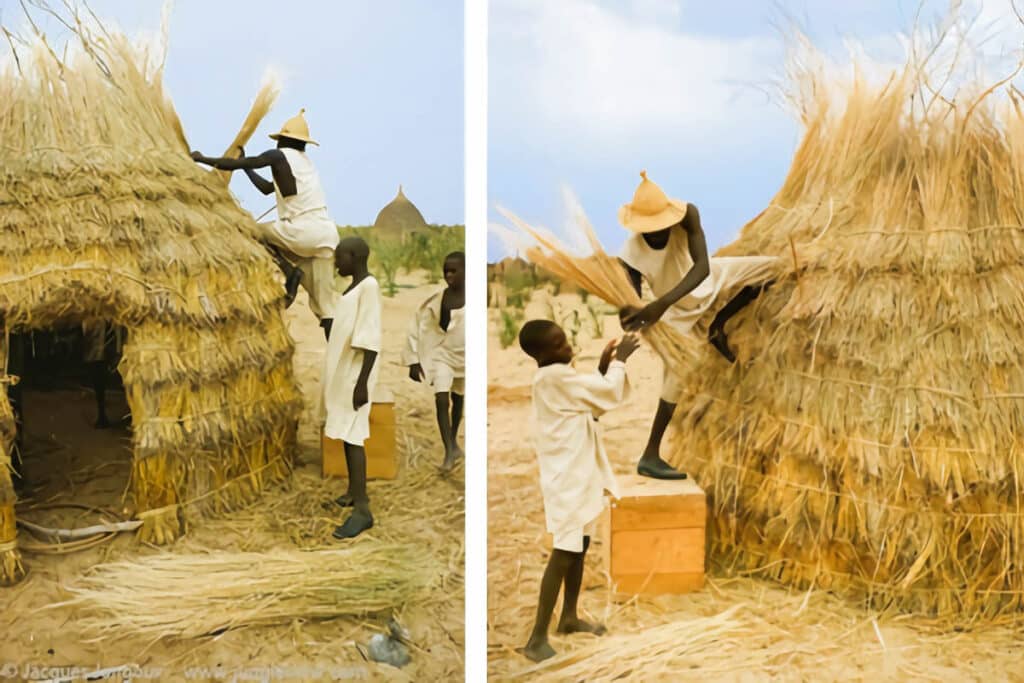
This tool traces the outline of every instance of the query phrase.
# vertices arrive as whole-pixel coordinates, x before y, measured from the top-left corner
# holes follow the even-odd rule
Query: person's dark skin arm
[[[231,171],[243,170],[257,189],[266,195],[273,193],[275,186],[279,188],[284,197],[293,196],[297,193],[295,178],[284,154],[280,149],[271,149],[257,156],[251,157],[243,156],[237,159],[229,158],[208,157],[197,151],[192,152],[192,158],[197,162],[209,165],[219,170]],[[258,175],[254,170],[267,167],[271,169],[274,180],[273,184]]]
[[[354,389],[353,398],[353,404],[355,411],[364,405],[369,402],[368,389],[368,381],[369,375],[373,367],[377,356],[377,352],[364,349],[361,349],[363,353],[362,364],[360,372]]]
[[[705,237],[700,221],[699,213],[695,205],[689,204],[686,215],[681,223],[682,228],[686,231],[689,251],[693,265],[679,283],[670,291],[638,311],[630,311],[622,317],[624,329],[632,331],[641,329],[658,321],[667,310],[671,306],[688,294],[707,278],[710,272],[710,266]]]

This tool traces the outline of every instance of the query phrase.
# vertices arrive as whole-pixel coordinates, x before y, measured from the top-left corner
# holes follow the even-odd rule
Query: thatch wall
[[[254,219],[239,207],[217,175],[203,171],[190,158],[180,123],[164,92],[153,55],[130,48],[122,36],[98,33],[85,37],[77,57],[59,58],[36,38],[28,48],[17,43],[18,57],[0,75],[0,318],[12,333],[43,329],[70,322],[105,319],[128,330],[120,368],[131,412],[135,459],[131,487],[142,524],[140,538],[163,543],[182,533],[191,517],[246,501],[289,471],[301,399],[290,368],[293,345],[284,324],[277,271],[265,250],[253,240]],[[20,570],[14,543],[13,498],[7,466],[0,470],[0,580],[16,578]],[[8,459],[13,431],[7,399],[0,393],[0,462]]]
[[[926,85],[943,82],[913,65],[874,85],[859,72],[838,95],[825,69],[807,68],[798,77],[805,132],[784,185],[770,205],[721,254],[768,254],[782,257],[777,283],[727,328],[740,362],[730,367],[708,347],[694,364],[680,366],[688,392],[679,404],[674,462],[692,472],[711,497],[713,557],[729,568],[751,572],[802,588],[825,588],[872,605],[966,620],[1020,610],[1024,603],[1024,525],[1019,474],[1024,463],[1024,157],[1024,118],[1013,97],[979,89],[934,97]]]

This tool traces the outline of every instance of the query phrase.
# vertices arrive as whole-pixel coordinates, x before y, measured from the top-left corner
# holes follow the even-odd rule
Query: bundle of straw
[[[274,76],[269,73],[264,77],[262,85],[242,126],[223,156],[229,158],[238,158],[241,153],[240,148],[247,144],[260,123],[273,106],[280,93],[280,85]],[[226,185],[231,179],[231,171],[216,171]]]
[[[431,589],[440,574],[436,561],[422,545],[366,542],[345,549],[313,551],[276,551],[272,554],[256,553],[163,554],[101,565],[68,590],[72,598],[49,608],[72,607],[83,615],[78,622],[85,630],[104,638],[130,634],[153,638],[190,638],[239,627],[288,623],[295,619],[327,619],[347,615],[363,615],[387,610],[420,598]]]
[[[567,246],[550,233],[529,224],[508,210],[499,207],[498,211],[517,228],[537,243],[525,252],[528,259],[564,281],[571,283],[617,307],[642,307],[643,303],[633,287],[622,264],[605,252],[583,211],[575,212],[575,221],[572,227],[592,251],[588,256],[575,256]],[[642,330],[642,335],[669,366],[679,368],[696,358],[696,344],[694,338],[681,334],[670,326],[658,322]]]

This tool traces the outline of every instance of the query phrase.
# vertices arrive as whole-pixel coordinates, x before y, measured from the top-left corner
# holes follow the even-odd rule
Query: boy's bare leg
[[[564,634],[583,632],[601,635],[606,633],[604,625],[591,623],[579,618],[577,614],[577,605],[583,577],[585,556],[590,544],[590,536],[584,536],[583,551],[575,555],[564,579],[563,607],[557,631]]]
[[[464,457],[464,453],[458,444],[458,434],[463,412],[464,396],[453,392],[451,395],[451,424],[452,446],[455,452],[457,459]]]
[[[677,405],[660,399],[647,444],[638,464],[638,473],[645,476],[661,479],[685,479],[687,475],[675,469],[660,457],[660,448],[662,439]]]
[[[559,591],[576,556],[581,554],[562,550],[554,549],[543,574],[535,623],[527,645],[519,651],[532,661],[539,662],[556,655],[548,640],[548,630]]]
[[[442,471],[450,471],[455,464],[456,454],[453,448],[454,439],[452,427],[452,423],[449,412],[450,396],[450,392],[437,392],[435,395],[435,402],[437,422],[442,440],[445,450],[444,460],[441,467]]]
[[[366,487],[366,459],[364,447],[346,443],[344,445],[349,478],[349,493],[352,501],[353,511],[343,524],[337,527],[333,533],[334,537],[338,539],[354,538],[364,531],[372,528],[374,521],[369,508],[369,500]]]

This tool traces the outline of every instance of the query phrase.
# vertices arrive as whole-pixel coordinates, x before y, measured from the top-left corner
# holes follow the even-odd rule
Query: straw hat
[[[304,116],[305,109],[301,108],[298,115],[286,121],[283,125],[279,133],[269,135],[270,139],[277,140],[284,137],[317,145],[319,144],[311,138],[309,132],[309,128]]]
[[[619,210],[618,219],[622,225],[633,232],[642,233],[653,232],[667,228],[680,222],[687,213],[687,203],[674,199],[670,199],[658,185],[648,179],[645,171],[641,171],[642,180],[635,193],[632,202],[624,205]]]

